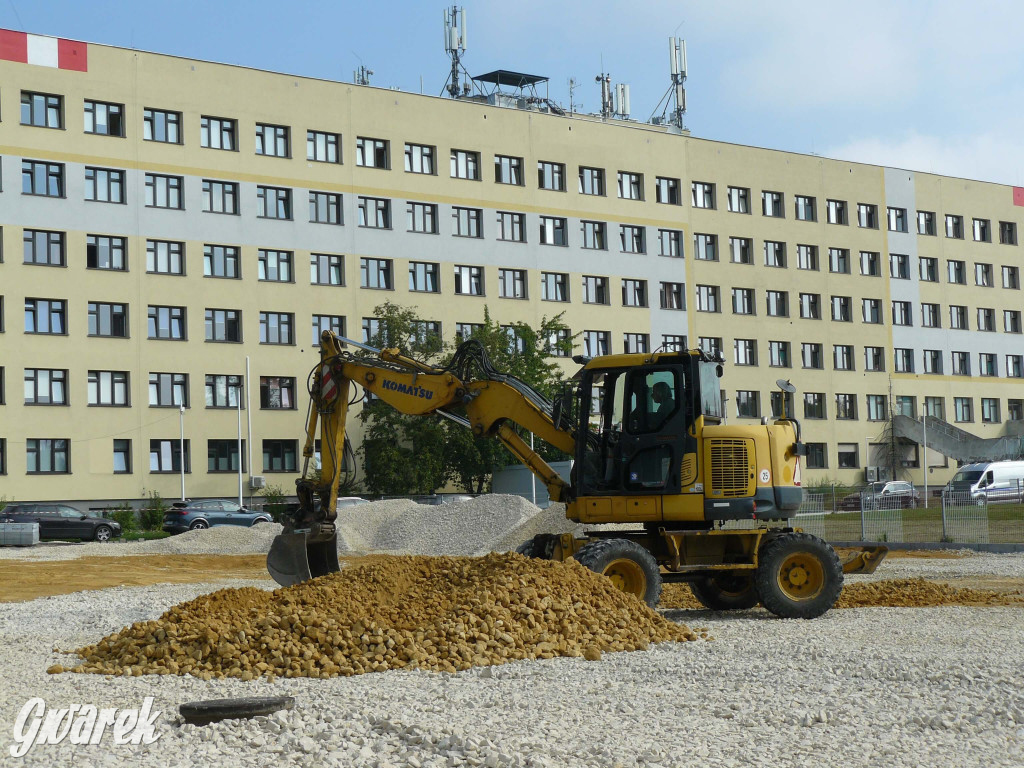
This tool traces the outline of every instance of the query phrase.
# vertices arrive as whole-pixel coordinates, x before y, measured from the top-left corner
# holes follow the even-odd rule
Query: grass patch
[[[123,534],[120,540],[125,541],[154,540],[167,538],[172,534],[162,531],[136,531]]]

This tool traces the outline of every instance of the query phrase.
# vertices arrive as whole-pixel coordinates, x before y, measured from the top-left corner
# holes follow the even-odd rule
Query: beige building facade
[[[589,355],[697,345],[720,350],[727,361],[722,386],[730,422],[771,416],[776,378],[796,384],[794,408],[810,446],[804,482],[861,480],[891,408],[920,420],[925,412],[984,438],[1011,434],[1023,417],[1020,246],[1024,194],[1011,187],[718,142],[644,124],[497,106],[293,76],[98,45],[54,41],[53,50],[76,50],[75,68],[33,60],[31,50],[54,39],[28,35],[27,55],[0,38],[0,264],[0,495],[14,500],[59,499],[99,505],[156,490],[169,499],[180,496],[182,439],[187,497],[237,495],[240,439],[244,494],[253,476],[290,489],[300,467],[308,372],[317,360],[316,334],[325,327],[357,339],[372,331],[374,308],[387,301],[412,307],[449,341],[483,320],[485,306],[500,323],[539,322],[560,313],[578,339],[576,353]],[[929,483],[945,483],[956,464],[931,451]],[[924,451],[910,448],[904,458],[911,479],[923,483]]]

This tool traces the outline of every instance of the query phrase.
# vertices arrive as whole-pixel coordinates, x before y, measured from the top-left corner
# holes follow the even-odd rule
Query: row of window
[[[26,474],[71,474],[71,440],[66,438],[27,438],[25,442]],[[184,472],[191,473],[190,440],[168,439],[150,439],[149,444],[149,472],[153,474],[166,473],[178,473],[182,471],[182,446],[184,450]],[[238,439],[208,439],[208,473],[238,472],[241,460],[241,471],[246,472],[246,441],[242,440],[240,458]],[[296,440],[262,439],[263,473],[297,473],[298,444]],[[132,474],[134,470],[132,458],[132,440],[115,438],[112,444],[112,469],[114,474]],[[7,440],[0,437],[0,476],[8,473]]]

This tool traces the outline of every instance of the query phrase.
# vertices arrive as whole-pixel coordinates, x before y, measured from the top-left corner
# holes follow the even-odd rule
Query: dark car
[[[207,499],[182,502],[175,502],[164,517],[163,530],[170,533],[181,533],[188,530],[204,529],[220,525],[250,526],[261,523],[272,521],[271,515],[263,512],[253,512],[233,501],[222,499]]]
[[[25,523],[39,523],[39,540],[78,539],[84,541],[95,540],[103,543],[122,534],[121,525],[115,521],[87,514],[67,505],[52,503],[10,503],[0,511],[0,522]]]
[[[839,510],[888,510],[904,508],[915,508],[921,504],[921,495],[911,483],[904,481],[877,481],[867,485],[862,492],[852,493],[844,497],[839,501]]]

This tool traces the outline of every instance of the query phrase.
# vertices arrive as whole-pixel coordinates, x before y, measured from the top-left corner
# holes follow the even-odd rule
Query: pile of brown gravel
[[[514,554],[493,554],[481,558],[405,556],[383,558],[308,582],[270,592],[253,588],[225,589],[173,607],[155,621],[139,622],[77,652],[84,661],[70,671],[125,675],[160,674],[191,674],[202,678],[329,677],[404,668],[450,672],[515,660],[571,656],[599,659],[602,652],[640,650],[652,643],[696,640],[700,636],[685,626],[668,621],[634,597],[618,591],[609,580],[572,561],[561,563],[531,559]],[[48,672],[63,672],[65,667],[54,665]]]

